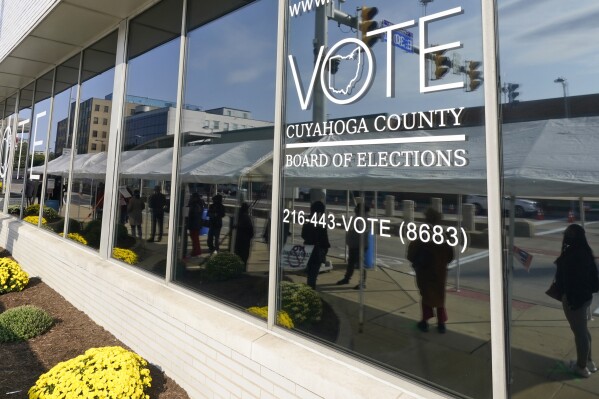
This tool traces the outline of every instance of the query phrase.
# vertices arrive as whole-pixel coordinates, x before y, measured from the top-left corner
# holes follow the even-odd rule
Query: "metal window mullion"
[[[26,194],[26,189],[29,178],[27,172],[28,165],[29,161],[29,155],[31,150],[32,138],[32,133],[34,117],[35,107],[35,99],[37,87],[37,79],[32,83],[34,84],[32,96],[32,100],[30,119],[30,126],[27,152],[25,158],[24,169],[23,184],[21,201],[20,212],[20,218],[22,219],[24,216],[24,205]],[[33,165],[33,158],[32,163]]]
[[[504,315],[505,298],[503,279],[503,264],[502,236],[503,232],[501,213],[501,141],[500,134],[498,76],[497,52],[496,7],[495,0],[481,1],[482,16],[483,62],[485,74],[484,84],[485,100],[486,161],[487,175],[489,254],[490,303],[493,398],[508,398],[507,378],[508,374],[506,356],[506,327]]]
[[[38,227],[42,226],[41,222],[43,213],[43,209],[45,202],[45,196],[47,181],[47,167],[49,160],[49,153],[50,143],[51,129],[53,121],[54,102],[56,86],[57,66],[53,71],[52,85],[50,101],[49,117],[46,138],[45,160],[44,165],[42,177],[42,184],[41,193],[39,201],[40,208],[39,213]]]
[[[277,292],[279,273],[278,263],[279,259],[279,237],[281,189],[282,185],[281,161],[283,141],[282,131],[285,108],[284,87],[285,79],[285,55],[287,51],[287,40],[286,36],[288,21],[286,14],[287,1],[281,0],[279,3],[277,41],[276,82],[275,105],[275,116],[273,148],[272,192],[271,199],[271,221],[269,237],[270,241],[269,256],[269,277],[268,300],[268,310],[267,327],[272,330],[276,322],[277,298]]]
[[[8,100],[8,98],[6,98],[3,104],[2,116],[2,139],[4,139],[4,137],[5,131],[8,126],[8,124],[6,120],[6,112]],[[8,208],[9,192],[6,191],[6,188],[4,184],[6,180],[6,172],[5,174],[2,182],[3,184],[4,196],[3,212],[8,214]]]
[[[71,139],[72,140],[68,174],[67,193],[64,224],[63,231],[63,236],[65,240],[67,238],[70,215],[71,193],[73,182],[73,168],[76,152],[78,135],[79,107],[81,91],[81,85],[84,51],[80,51],[79,67],[79,71],[77,84],[76,99],[73,120],[73,131]],[[71,99],[69,93],[68,107],[71,108]],[[62,187],[59,187],[61,195],[59,201],[62,201]],[[67,137],[70,126],[67,125]],[[64,185],[64,182],[60,183]]]
[[[21,90],[18,90],[15,104],[14,117],[12,123],[11,132],[10,143],[7,144],[9,153],[6,161],[5,176],[4,181],[5,189],[5,193],[4,212],[8,214],[8,208],[9,204],[13,170],[14,154],[14,149],[16,145],[16,135],[18,124],[18,108],[21,94]]]
[[[186,29],[187,9],[187,0],[183,0],[180,42],[177,96],[177,101],[175,113],[175,126],[173,142],[173,148],[171,178],[170,200],[169,209],[169,230],[167,250],[167,262],[166,266],[165,279],[167,283],[173,280],[174,269],[173,265],[176,261],[177,249],[177,223],[179,214],[181,211],[178,206],[180,194],[179,189],[179,172],[181,137],[181,130],[184,95],[184,88],[186,67],[187,41]]]
[[[107,160],[103,212],[99,253],[102,258],[107,259],[111,256],[116,220],[116,196],[118,189],[121,145],[125,121],[124,109],[127,73],[127,51],[129,18],[120,23],[118,31],[117,45],[114,72],[113,92],[111,114],[107,151]]]

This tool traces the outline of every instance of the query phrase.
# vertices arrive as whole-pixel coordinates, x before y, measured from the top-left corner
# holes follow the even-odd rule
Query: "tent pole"
[[[373,252],[372,252],[374,256],[372,268],[373,271],[376,271],[376,255],[378,252],[378,237],[375,233],[374,238],[374,245]],[[375,207],[374,205],[375,211],[375,218],[379,217],[378,216],[378,191],[375,191]]]
[[[515,230],[515,196],[511,195],[509,205],[509,229],[508,254],[508,265],[510,272],[514,270],[513,253],[514,242]]]
[[[580,219],[581,226],[584,228],[585,224],[585,215],[584,202],[583,197],[580,197],[579,200]]]
[[[359,246],[358,268],[359,276],[359,333],[363,333],[364,317],[364,281],[363,277],[364,269],[364,241],[362,236],[360,233]],[[360,193],[361,200],[359,205],[360,207],[360,216],[364,218],[365,200],[365,195],[363,190]]]
[[[462,195],[458,193],[457,198],[457,228],[460,232],[462,228]],[[456,293],[460,291],[460,277],[461,267],[460,252],[458,249],[457,253],[457,257],[456,261],[457,265],[455,285],[456,289]]]
[[[349,194],[349,190],[346,190],[346,217],[349,221],[349,215],[350,217],[349,210],[350,198]],[[346,264],[348,260],[348,250],[346,245],[344,245],[344,250],[345,258]],[[346,230],[346,238],[348,233]]]

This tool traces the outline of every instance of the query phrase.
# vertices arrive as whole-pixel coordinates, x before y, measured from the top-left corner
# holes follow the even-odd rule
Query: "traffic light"
[[[379,39],[381,35],[372,36],[368,37],[367,33],[378,28],[378,23],[371,19],[378,14],[378,8],[374,7],[362,7],[360,13],[359,29],[361,33],[361,39],[368,47],[372,47]]]
[[[449,57],[443,55],[447,50],[440,50],[442,51],[433,52],[432,57],[434,64],[434,73],[435,79],[440,79],[448,73],[450,68],[452,64]]]
[[[469,91],[474,91],[482,84],[482,80],[481,73],[478,69],[482,63],[478,61],[468,61],[468,64],[466,73],[468,77],[468,85]]]
[[[338,71],[340,63],[340,59],[336,58],[334,58],[329,60],[329,66],[331,75],[332,74],[336,74]]]
[[[508,103],[512,103],[512,104],[520,102],[520,101],[515,99],[521,94],[516,90],[518,89],[520,85],[519,84],[511,83],[507,83],[507,91]]]

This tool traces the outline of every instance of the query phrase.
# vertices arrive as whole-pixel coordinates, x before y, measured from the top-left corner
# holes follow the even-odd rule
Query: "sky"
[[[519,84],[519,100],[524,101],[563,96],[562,85],[553,82],[559,77],[565,78],[568,96],[599,92],[599,53],[594,38],[599,37],[599,3],[595,0],[580,0],[574,3],[557,0],[532,1],[526,0],[498,0],[499,18],[500,72],[502,81]],[[224,106],[250,111],[255,119],[274,121],[274,108],[277,32],[277,1],[261,0],[190,32],[186,75],[185,102],[209,109]],[[352,105],[339,106],[328,102],[326,112],[330,117],[347,116],[389,112],[398,113],[449,107],[483,105],[483,87],[471,93],[460,89],[428,94],[419,94],[418,56],[396,49],[395,54],[395,98],[385,98],[385,44],[380,42],[372,48],[377,67],[372,86],[363,99]],[[131,61],[128,73],[128,94],[172,101],[176,100],[179,40],[175,39]],[[464,10],[463,14],[430,24],[429,42],[438,44],[461,41],[462,49],[446,52],[451,57],[457,52],[462,60],[482,60],[481,19],[480,0],[435,0],[427,5],[427,15],[460,6]],[[304,84],[308,83],[313,67],[314,11],[289,19],[288,53],[295,57]],[[418,0],[371,0],[367,5],[378,7],[377,21],[386,20],[396,23],[423,17],[424,9]],[[292,78],[288,71],[287,116],[289,121],[304,121],[312,118],[312,111],[300,109]],[[92,96],[103,97],[112,92],[112,85],[99,77],[85,84],[82,99]],[[329,47],[345,37],[356,37],[356,31],[330,20],[327,24]],[[348,0],[340,5],[345,13],[354,14],[363,1]],[[449,74],[440,83],[463,81],[464,74]],[[66,117],[67,105],[57,107],[54,123]],[[417,26],[410,29],[417,45],[420,31]],[[345,69],[341,68],[335,79],[342,80]]]

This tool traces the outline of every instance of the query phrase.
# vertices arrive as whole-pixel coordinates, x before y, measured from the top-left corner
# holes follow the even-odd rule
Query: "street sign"
[[[413,53],[413,34],[410,32],[402,29],[398,29],[393,31],[392,40],[393,38],[393,45],[409,53]],[[384,27],[394,25],[390,21],[382,20],[381,25]],[[382,41],[386,43],[387,36],[386,34],[382,34]]]

